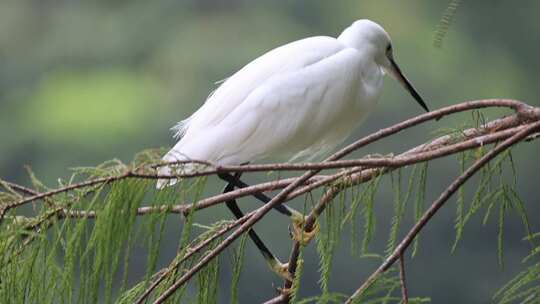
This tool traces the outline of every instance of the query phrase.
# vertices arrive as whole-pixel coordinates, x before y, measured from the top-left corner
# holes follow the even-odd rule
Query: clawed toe
[[[271,262],[270,263],[270,267],[272,270],[274,272],[284,279],[291,281],[292,281],[292,276],[288,270],[289,263],[282,263],[276,260],[275,260]]]
[[[299,242],[305,246],[315,237],[319,230],[319,226],[317,222],[315,223],[310,231],[305,231],[305,217],[302,215],[296,215],[292,217],[293,227],[292,235],[293,239]]]

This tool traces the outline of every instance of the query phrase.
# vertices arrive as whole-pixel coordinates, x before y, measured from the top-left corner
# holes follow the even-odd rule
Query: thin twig
[[[408,292],[406,284],[405,270],[404,259],[404,252],[401,252],[399,256],[399,262],[400,260],[399,267],[399,271],[400,283],[402,295],[402,304],[408,304]]]
[[[2,180],[0,180],[0,185],[3,184],[15,190],[24,194],[31,195],[35,195],[38,193],[32,189],[10,182]]]
[[[37,200],[42,199],[73,190],[92,186],[97,185],[103,185],[119,180],[129,177],[131,172],[126,172],[122,174],[115,176],[105,177],[94,179],[79,183],[72,184],[64,187],[60,188],[37,194],[32,196],[26,197],[18,201],[14,202],[1,206],[0,211],[0,222],[4,216],[7,211],[13,208],[18,207]]]

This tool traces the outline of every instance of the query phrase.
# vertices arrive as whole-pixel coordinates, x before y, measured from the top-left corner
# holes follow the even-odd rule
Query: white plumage
[[[262,159],[271,156],[288,157],[292,159],[309,158],[325,154],[345,140],[350,133],[374,108],[380,94],[385,71],[389,72],[404,84],[421,104],[425,106],[393,61],[389,35],[377,24],[368,20],[360,20],[355,22],[337,38],[323,36],[307,38],[284,45],[268,52],[245,66],[225,81],[221,85],[194,114],[173,128],[179,138],[178,143],[163,157],[163,161],[202,160],[223,165],[236,165]],[[170,174],[172,170],[168,165],[159,168],[159,174]],[[159,180],[158,188],[168,184],[169,180]],[[183,166],[180,171],[190,170],[189,166]]]

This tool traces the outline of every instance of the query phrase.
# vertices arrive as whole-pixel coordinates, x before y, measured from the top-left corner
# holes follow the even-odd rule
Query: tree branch
[[[399,261],[400,261],[399,265],[399,269],[400,283],[402,295],[402,304],[408,304],[408,291],[406,285],[405,271],[404,258],[404,252],[402,252],[399,256]]]
[[[411,229],[389,257],[381,265],[353,294],[345,303],[351,303],[353,299],[359,296],[376,281],[377,278],[391,267],[412,242],[416,236],[427,223],[452,195],[472,176],[487,163],[503,151],[540,129],[540,122],[536,122],[506,140],[491,150],[478,160],[457,178],[451,184],[439,197],[423,215],[415,225]]]
[[[162,175],[154,173],[148,173],[144,172],[144,166],[117,175],[98,178],[79,183],[72,184],[67,186],[24,198],[18,201],[3,205],[0,209],[0,220],[2,220],[6,212],[11,209],[25,204],[34,201],[77,189],[97,185],[103,185],[129,178],[161,179],[186,178],[204,176],[220,173],[229,172],[249,172],[275,170],[304,170],[308,169],[317,170],[336,168],[341,168],[345,165],[351,166],[368,165],[375,165],[378,163],[365,160],[367,162],[347,163],[333,164],[328,162],[335,161],[360,148],[368,144],[404,130],[430,120],[438,120],[447,115],[469,110],[490,107],[505,107],[514,109],[517,112],[520,119],[537,119],[540,115],[540,109],[532,107],[524,103],[515,100],[499,99],[489,99],[485,100],[470,101],[446,107],[420,115],[374,133],[361,139],[337,152],[324,162],[328,164],[284,164],[241,166],[218,166],[204,161],[194,160],[178,162],[172,162],[169,164],[182,163],[193,163],[216,167],[213,169],[189,173],[166,175]],[[166,163],[149,164],[148,167],[154,170],[156,166],[164,166]]]
[[[495,120],[484,125],[479,128],[468,129],[462,132],[462,137],[471,139],[449,146],[445,146],[456,140],[450,135],[442,136],[428,143],[418,146],[407,151],[393,159],[413,159],[418,160],[409,164],[416,163],[474,148],[506,139],[518,133],[531,125],[531,123],[526,123],[520,126],[521,123],[531,120],[540,120],[540,109],[528,107],[518,107],[518,114]],[[311,211],[306,220],[304,229],[309,232],[313,227],[317,218],[324,210],[326,206],[342,189],[365,182],[378,175],[389,171],[398,167],[397,163],[385,168],[379,169],[374,168],[358,172],[343,180],[341,184],[335,185],[326,191],[317,204]],[[294,275],[297,265],[301,245],[294,241],[289,260],[289,272]],[[292,281],[285,280],[283,289],[292,287]],[[434,153],[430,156],[420,154],[425,151],[429,153]]]
[[[395,157],[387,157],[349,160],[324,163],[305,163],[287,167],[287,164],[272,164],[263,166],[274,168],[296,168],[300,165],[307,169],[313,168],[320,169],[338,168],[342,169],[352,167],[354,171],[345,171],[331,175],[317,175],[307,181],[304,186],[290,193],[284,201],[288,201],[312,190],[328,184],[341,178],[345,178],[354,172],[363,170],[361,166],[367,168],[371,167],[375,168],[379,167],[398,168],[424,161],[431,160],[480,146],[490,144],[509,137],[525,127],[525,125],[509,128],[519,124],[518,115],[508,117],[494,121],[478,129],[470,129],[463,131],[464,138],[471,138],[467,141],[463,141],[451,146],[447,145],[456,140],[451,136],[443,136],[431,142],[413,148]],[[138,216],[150,213],[167,211],[173,213],[180,213],[187,214],[194,208],[198,210],[207,208],[231,199],[235,199],[258,193],[281,189],[293,182],[296,178],[285,179],[262,183],[200,200],[193,205],[189,203],[170,205],[140,207],[137,212]],[[67,217],[81,217],[95,218],[95,211],[75,211],[66,209],[63,215]],[[33,191],[35,197],[40,195]],[[324,210],[319,210],[318,214]]]

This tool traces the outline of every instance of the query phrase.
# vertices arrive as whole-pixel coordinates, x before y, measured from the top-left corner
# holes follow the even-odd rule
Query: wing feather
[[[197,133],[208,126],[217,124],[227,116],[245,100],[247,96],[268,79],[277,75],[297,70],[331,56],[344,48],[343,44],[334,38],[319,36],[304,39],[287,44],[272,50],[251,62],[223,82],[219,88],[214,91],[200,109],[195,112],[189,119],[179,123],[175,128],[176,134]]]
[[[239,164],[270,156],[283,156],[288,157],[320,154],[340,143],[351,132],[351,123],[361,121],[360,108],[355,108],[353,100],[359,85],[359,74],[361,62],[356,50],[344,47],[337,39],[327,37],[314,37],[291,43],[271,51],[250,63],[225,81],[199,110],[177,129],[178,133],[185,133],[176,145],[163,159],[172,160],[178,155],[198,160],[205,160],[222,164]]]
[[[220,120],[206,125],[197,132],[191,132],[195,122],[190,122],[188,131],[173,150],[180,151],[194,159],[207,160],[223,164],[238,164],[266,157],[270,155],[286,157],[321,154],[339,144],[351,131],[351,120],[359,120],[356,110],[350,106],[353,96],[349,93],[358,83],[358,57],[354,49],[345,49],[335,54],[301,68],[271,76],[256,88],[240,103]],[[343,126],[335,125],[335,121],[340,121]]]

